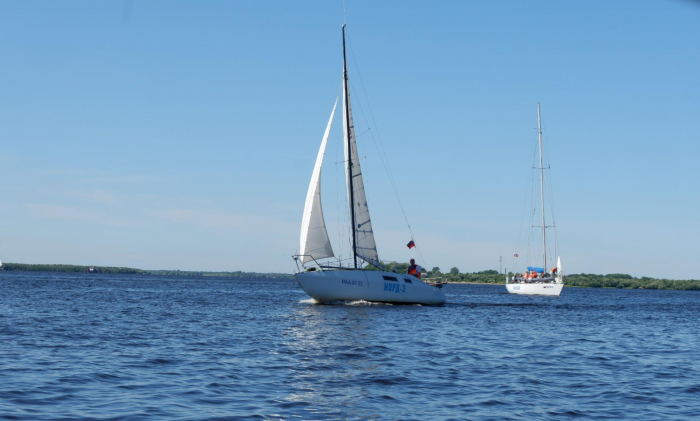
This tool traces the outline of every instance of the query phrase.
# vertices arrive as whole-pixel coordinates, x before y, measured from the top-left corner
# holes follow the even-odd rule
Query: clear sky
[[[411,239],[373,142],[381,139],[425,265],[472,271],[498,268],[499,255],[507,268],[521,270],[526,261],[511,256],[524,252],[517,244],[530,175],[537,101],[541,103],[560,250],[565,273],[623,273],[680,279],[697,278],[700,230],[700,2],[685,1],[345,1],[356,122],[359,138],[363,167],[380,259],[406,261],[417,254],[404,245]],[[320,141],[341,81],[343,1],[21,1],[0,1],[0,257],[9,262],[85,264],[191,270],[293,271],[306,192]],[[347,230],[342,223],[344,196],[338,119],[329,142],[323,180],[324,208],[335,250],[347,253]]]

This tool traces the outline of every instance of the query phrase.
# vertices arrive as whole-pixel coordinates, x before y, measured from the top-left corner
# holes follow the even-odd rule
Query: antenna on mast
[[[343,10],[344,18],[344,22],[343,26],[345,26],[346,22],[346,13],[345,4],[345,0],[343,0]]]

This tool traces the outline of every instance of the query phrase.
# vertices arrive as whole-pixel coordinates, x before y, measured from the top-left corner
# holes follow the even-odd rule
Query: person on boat
[[[408,268],[407,273],[416,277],[417,277],[419,280],[421,276],[420,271],[420,266],[416,265],[415,263],[415,259],[411,258],[413,259],[410,259],[410,264]]]

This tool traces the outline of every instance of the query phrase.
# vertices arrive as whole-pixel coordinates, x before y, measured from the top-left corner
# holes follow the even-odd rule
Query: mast
[[[348,101],[349,95],[349,90],[347,72],[345,36],[345,23],[342,27],[343,41],[343,69],[344,97],[346,129],[348,140],[347,166],[349,174],[349,191],[351,224],[352,240],[352,249],[354,265],[354,268],[357,268],[356,237],[355,221],[354,202],[353,171],[351,144],[350,135],[351,137],[349,113],[349,105]]]
[[[544,200],[543,177],[543,154],[542,133],[541,128],[540,109],[540,105],[538,102],[538,127],[539,141],[540,163],[541,199],[542,221],[542,230],[543,252],[543,269],[545,272],[547,268],[546,259],[546,234],[545,215]]]

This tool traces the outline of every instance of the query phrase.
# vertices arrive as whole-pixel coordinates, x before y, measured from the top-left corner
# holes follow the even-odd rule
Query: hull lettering
[[[401,293],[405,293],[406,289],[406,285],[401,285],[393,283],[386,283],[385,281],[384,286],[384,291],[389,292],[393,292],[398,294]]]
[[[342,283],[343,285],[358,286],[362,286],[363,284],[363,282],[362,281],[354,280],[350,280],[342,279]]]

